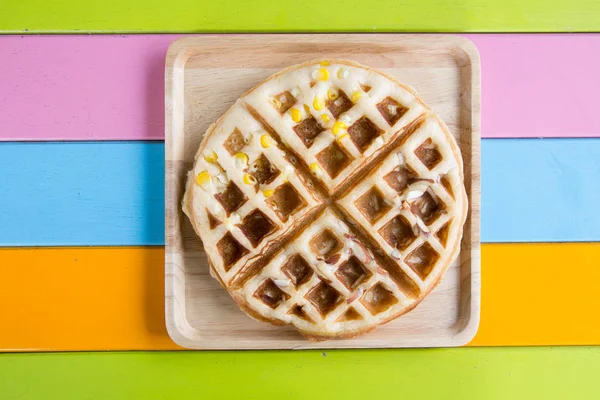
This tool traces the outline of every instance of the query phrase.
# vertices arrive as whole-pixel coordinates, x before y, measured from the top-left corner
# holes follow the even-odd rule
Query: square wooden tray
[[[179,39],[170,46],[166,60],[166,256],[165,264],[167,329],[172,339],[181,346],[196,349],[282,349],[415,347],[458,346],[470,342],[478,329],[480,305],[480,66],[478,53],[474,45],[465,38],[442,35],[360,34],[288,34],[284,35],[203,35]],[[311,59],[328,57],[350,59],[387,72],[417,90],[426,103],[445,121],[455,136],[461,148],[465,166],[465,183],[470,202],[470,206],[459,257],[446,273],[440,285],[413,311],[367,335],[351,340],[334,340],[314,343],[305,340],[291,327],[277,327],[253,320],[240,311],[228,294],[209,274],[208,264],[199,239],[181,210],[181,203],[187,171],[192,167],[193,157],[208,126],[229,108],[239,96],[281,68]]]

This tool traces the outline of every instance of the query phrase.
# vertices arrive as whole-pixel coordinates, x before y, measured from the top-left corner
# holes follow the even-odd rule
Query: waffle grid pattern
[[[211,135],[207,145],[196,157],[195,189],[191,207],[197,211],[187,212],[201,237],[207,254],[219,255],[211,257],[211,264],[223,282],[229,282],[254,258],[258,256],[271,245],[269,238],[276,234],[283,234],[291,229],[295,221],[310,213],[321,204],[316,192],[306,185],[287,158],[287,154],[281,151],[268,133],[240,104],[231,109],[231,118],[223,120],[216,130],[227,133],[224,142],[220,135]],[[210,226],[210,235],[202,235],[197,226]]]

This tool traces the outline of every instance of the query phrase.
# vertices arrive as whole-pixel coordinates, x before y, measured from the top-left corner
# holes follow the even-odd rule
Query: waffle
[[[343,59],[303,63],[281,71],[244,94],[206,133],[189,176],[183,201],[183,209],[203,243],[212,274],[230,294],[241,309],[253,318],[279,325],[291,325],[309,339],[350,338],[365,333],[410,311],[431,292],[458,254],[467,210],[467,198],[463,182],[463,166],[459,148],[445,125],[421,100],[414,91],[384,73]]]

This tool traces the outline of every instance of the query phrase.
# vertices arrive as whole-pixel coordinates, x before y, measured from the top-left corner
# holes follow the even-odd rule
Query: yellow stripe
[[[178,349],[168,336],[164,324],[164,252],[162,248],[42,248],[38,249],[0,249],[0,313],[3,327],[0,331],[0,350],[73,350]],[[600,306],[600,296],[595,295],[600,276],[600,243],[584,244],[490,244],[482,246],[482,312],[480,330],[470,345],[527,345],[600,344],[600,321],[595,317]]]

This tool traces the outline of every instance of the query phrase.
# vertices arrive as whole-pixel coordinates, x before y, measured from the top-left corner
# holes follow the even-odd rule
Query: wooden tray
[[[480,291],[480,74],[479,55],[474,45],[465,38],[441,35],[356,34],[331,35],[327,34],[291,35],[206,35],[183,38],[170,45],[166,61],[166,267],[166,318],[168,331],[172,339],[181,346],[197,349],[284,349],[459,346],[468,343],[475,334],[479,323]],[[315,58],[349,58],[387,72],[417,90],[426,103],[446,122],[461,147],[465,165],[465,182],[470,201],[470,210],[458,259],[450,268],[440,284],[415,310],[367,335],[351,340],[336,340],[314,343],[305,340],[291,327],[277,327],[253,320],[240,311],[228,294],[209,274],[208,264],[200,242],[180,208],[186,174],[192,166],[193,157],[208,126],[230,107],[239,96],[281,68]]]

